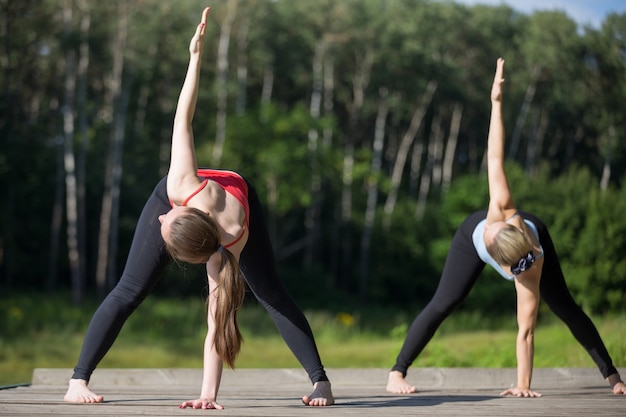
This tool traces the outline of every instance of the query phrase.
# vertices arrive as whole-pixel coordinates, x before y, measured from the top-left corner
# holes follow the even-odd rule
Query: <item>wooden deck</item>
[[[542,398],[503,398],[497,395],[515,379],[515,369],[435,368],[410,369],[408,380],[421,391],[416,394],[404,396],[388,394],[384,390],[388,370],[384,369],[329,369],[328,374],[332,381],[337,404],[328,408],[304,407],[299,397],[310,392],[311,386],[301,369],[255,369],[225,370],[219,400],[226,410],[205,410],[179,409],[178,405],[184,401],[195,398],[200,389],[201,369],[98,369],[91,380],[92,389],[105,397],[105,403],[92,405],[65,404],[62,400],[72,370],[66,369],[35,369],[31,385],[0,389],[0,415],[13,416],[171,416],[209,414],[224,416],[375,416],[379,417],[404,416],[504,416],[508,417],[523,416],[586,416],[626,416],[626,396],[614,396],[596,369],[536,369],[534,375],[534,388],[543,394]],[[625,376],[626,370],[619,370]]]

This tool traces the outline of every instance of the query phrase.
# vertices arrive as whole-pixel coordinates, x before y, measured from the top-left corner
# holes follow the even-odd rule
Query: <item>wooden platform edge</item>
[[[508,386],[515,382],[516,368],[410,368],[406,379],[417,387],[442,388],[490,388]],[[95,371],[91,380],[91,385],[108,386],[154,386],[158,385],[197,386],[202,383],[202,369],[170,368],[103,368]],[[537,389],[556,386],[569,387],[605,386],[606,382],[596,368],[535,368],[533,375],[533,384]],[[221,380],[225,385],[232,379],[236,379],[239,385],[258,385],[261,375],[263,380],[271,379],[273,384],[310,384],[305,371],[298,368],[244,368],[235,370],[225,369]],[[352,386],[368,386],[385,382],[389,370],[381,368],[328,368],[327,374],[333,385]],[[38,368],[33,371],[32,386],[49,385],[66,385],[72,374],[72,369],[56,368]],[[626,369],[619,369],[620,375],[626,375]]]

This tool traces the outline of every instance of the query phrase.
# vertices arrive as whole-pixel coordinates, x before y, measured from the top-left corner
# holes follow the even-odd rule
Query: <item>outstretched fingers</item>
[[[216,402],[217,401],[202,398],[194,400],[188,401],[183,402],[179,407],[181,409],[189,408],[196,409],[218,409],[223,411],[224,407]]]
[[[527,398],[538,398],[542,396],[542,394],[532,390],[528,389],[514,388],[510,388],[500,393],[500,396],[504,397],[509,395],[515,397],[522,398],[520,397]]]
[[[210,7],[206,7],[203,11],[202,13],[201,22],[199,26],[199,27],[201,31],[201,35],[204,35],[205,30],[208,17],[209,14],[211,9]]]
[[[206,25],[209,13],[210,13],[210,7],[206,7],[202,13],[201,21],[198,25],[195,33],[191,40],[189,49],[191,54],[201,53],[202,49],[202,46],[206,29]]]
[[[504,63],[505,63],[504,59],[500,57],[497,60],[496,66],[496,70],[492,87],[491,95],[491,99],[495,101],[500,101],[502,97],[502,85],[505,81],[503,77],[504,73]]]

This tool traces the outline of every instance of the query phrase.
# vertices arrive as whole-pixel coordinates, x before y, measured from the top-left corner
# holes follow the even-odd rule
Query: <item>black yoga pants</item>
[[[437,289],[431,300],[415,319],[409,329],[404,343],[392,369],[406,375],[408,368],[422,351],[433,336],[439,326],[466,297],[476,282],[485,265],[479,257],[473,244],[472,234],[477,224],[486,218],[486,211],[478,211],[467,217],[457,230],[451,244]],[[544,251],[544,262],[540,285],[541,298],[549,307],[568,327],[576,339],[587,351],[598,367],[604,378],[617,372],[596,328],[590,319],[573,299],[567,287],[553,243],[545,224],[534,215],[520,211],[520,215],[534,223],[538,230],[540,241]]]
[[[171,209],[166,192],[166,178],[163,178],[157,185],[145,205],[139,218],[125,267],[121,277],[117,284],[94,313],[86,333],[79,359],[72,378],[89,380],[92,373],[113,344],[126,320],[151,291],[162,276],[171,259],[166,250],[160,231],[159,215],[166,213]],[[249,238],[240,258],[240,265],[248,285],[256,297],[272,317],[282,337],[308,374],[313,383],[328,380],[321,362],[311,329],[304,315],[279,278],[273,251],[260,201],[252,185],[248,183],[249,190],[248,199],[250,208],[249,231]]]

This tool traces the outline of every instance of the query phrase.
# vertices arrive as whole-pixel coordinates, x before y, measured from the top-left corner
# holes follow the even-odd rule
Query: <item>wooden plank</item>
[[[626,416],[626,396],[614,396],[596,369],[536,369],[534,374],[535,388],[545,396],[531,399],[499,397],[498,393],[508,385],[516,373],[514,369],[434,368],[410,369],[408,380],[421,391],[416,394],[404,396],[388,394],[384,391],[387,369],[329,369],[328,374],[332,381],[337,404],[325,410],[303,406],[300,401],[301,396],[310,392],[311,386],[304,372],[299,369],[255,369],[225,370],[219,400],[226,410],[180,410],[178,404],[196,397],[200,389],[201,369],[100,369],[93,375],[91,388],[106,398],[104,404],[86,405],[65,404],[62,399],[71,370],[63,369],[38,369],[34,371],[32,385],[0,390],[0,415],[17,417],[26,416],[172,416],[202,413],[217,413],[221,416],[318,416],[322,414],[334,416],[465,416],[508,416],[564,416]]]

